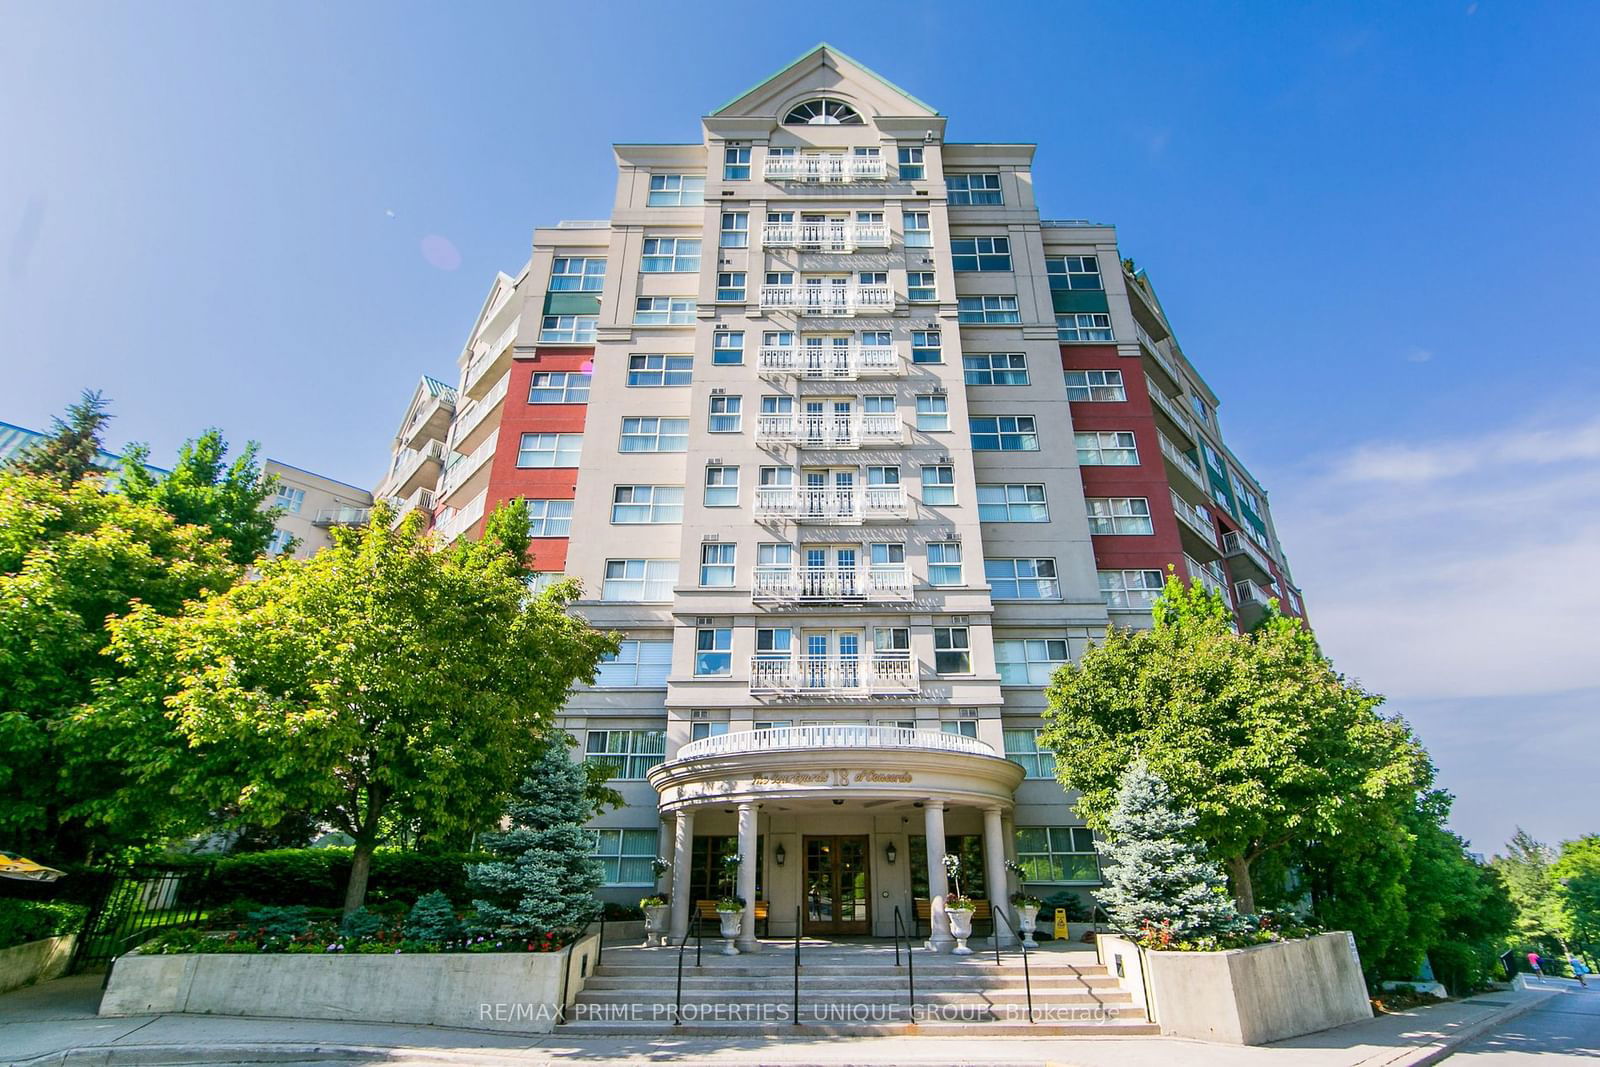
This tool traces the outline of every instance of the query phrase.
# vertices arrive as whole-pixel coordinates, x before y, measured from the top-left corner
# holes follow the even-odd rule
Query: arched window
[[[863,118],[851,107],[842,101],[820,98],[801,103],[793,108],[784,119],[785,125],[863,125]]]

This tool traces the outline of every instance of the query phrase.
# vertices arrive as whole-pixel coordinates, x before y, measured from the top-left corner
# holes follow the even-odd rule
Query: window
[[[1066,371],[1067,395],[1069,401],[1084,402],[1119,402],[1127,400],[1121,370]]]
[[[723,177],[725,181],[749,180],[750,174],[751,149],[747,147],[727,147],[724,151]]]
[[[628,387],[651,387],[684,386],[691,384],[692,374],[692,355],[635,354],[630,356],[627,383]]]
[[[873,567],[903,566],[905,562],[905,551],[903,543],[872,543],[869,547],[870,562]]]
[[[1153,534],[1153,526],[1147,498],[1086,498],[1087,511],[1091,534],[1146,535]]]
[[[700,239],[680,238],[646,238],[643,243],[641,272],[650,273],[698,272],[700,268],[701,244]]]
[[[1164,587],[1164,577],[1160,570],[1102,570],[1098,572],[1099,585],[1104,603],[1111,608],[1136,609],[1148,608]]]
[[[1231,474],[1230,478],[1234,493],[1240,504],[1254,514],[1259,515],[1262,511],[1257,497],[1236,474]]]
[[[740,432],[742,419],[742,396],[711,396],[708,425],[708,432],[721,433],[726,432],[733,433]]]
[[[276,556],[285,550],[293,539],[293,534],[283,529],[275,529],[266,544],[265,553],[269,556]]]
[[[1055,672],[1068,659],[1067,642],[1063,639],[1012,639],[994,641],[995,653],[1002,685],[1048,685]]]
[[[964,674],[972,672],[971,654],[969,644],[968,627],[935,627],[934,629],[935,653],[935,671],[940,674]]]
[[[873,651],[878,654],[902,653],[909,655],[910,648],[909,627],[876,627],[873,633]]]
[[[741,365],[744,361],[743,351],[744,337],[743,331],[718,330],[714,332],[712,359],[712,365]]]
[[[1226,476],[1226,469],[1219,453],[1203,440],[1200,445],[1208,467],[1220,476]]]
[[[637,299],[634,323],[640,325],[688,325],[693,323],[695,312],[695,302],[690,298],[642,297]]]
[[[1039,779],[1053,779],[1055,775],[1054,753],[1038,744],[1039,729],[1005,729],[1003,733],[1006,758],[1023,765],[1026,778]]]
[[[980,297],[958,297],[958,322],[966,324],[999,324],[1020,323],[1020,317],[1016,296],[984,296]]]
[[[540,334],[538,340],[545,343],[591,343],[595,340],[598,317],[591,315],[558,315],[542,317]]]
[[[705,178],[700,176],[669,174],[655,174],[650,176],[649,190],[647,198],[647,206],[691,206],[703,204]]]
[[[794,486],[794,469],[786,467],[762,466],[759,473],[759,486],[763,488],[788,488]]]
[[[590,831],[597,836],[593,855],[603,868],[602,885],[653,887],[656,881],[653,862],[657,858],[658,834],[657,829],[599,829]]]
[[[934,432],[939,431],[946,431],[950,430],[947,397],[941,394],[930,394],[916,396],[916,426],[918,430]]]
[[[1056,314],[1058,340],[1065,342],[1094,341],[1113,341],[1113,336],[1109,314],[1103,313]]]
[[[1033,416],[986,416],[969,418],[969,428],[973,450],[978,451],[1039,451],[1039,443]]]
[[[921,467],[922,503],[926,505],[952,505],[956,503],[956,497],[953,474],[953,466],[935,465]]]
[[[708,507],[737,507],[739,502],[739,468],[735,466],[707,466],[705,472],[704,505]]]
[[[893,341],[891,331],[880,331],[864,330],[859,332],[858,339],[861,348],[875,348],[888,349],[892,347]]]
[[[932,247],[930,213],[925,211],[908,211],[903,213],[904,246],[908,248],[925,248]]]
[[[964,719],[943,721],[940,725],[941,732],[975,739],[977,735],[977,719],[966,718]]]
[[[1211,420],[1209,406],[1200,396],[1191,394],[1190,398],[1192,407],[1197,417],[1203,423],[1209,424]]]
[[[782,271],[777,272],[766,272],[765,279],[764,285],[768,286],[792,286],[794,283],[794,272]]]
[[[747,248],[749,243],[749,224],[747,212],[722,212],[721,217],[721,228],[719,242],[719,248]]]
[[[640,485],[619,485],[614,487],[611,524],[664,524],[682,522],[683,487]]]
[[[1085,827],[1018,827],[1016,831],[1016,850],[1019,863],[1024,868],[1023,881],[1029,883],[1053,883],[1099,882],[1100,878],[1098,860],[1091,831]]]
[[[929,331],[913,331],[912,336],[912,363],[917,364],[942,364],[941,332],[937,330]]]
[[[952,206],[1000,205],[1003,201],[999,173],[977,173],[973,174],[946,174],[948,204]]]
[[[646,417],[628,417],[623,419],[619,447],[621,453],[657,452],[684,452],[686,448],[689,419],[683,418]]]
[[[1120,431],[1116,432],[1077,432],[1075,438],[1078,460],[1081,465],[1135,465],[1139,463],[1135,436],[1132,432]]]
[[[789,349],[794,346],[794,334],[789,331],[767,331],[762,334],[762,348],[770,348]]]
[[[872,286],[887,286],[888,282],[887,272],[880,272],[860,271],[857,276],[858,283],[863,287]]]
[[[976,487],[980,522],[1049,522],[1049,517],[1044,484],[981,484]]]
[[[672,647],[672,640],[621,640],[617,654],[603,657],[597,669],[596,687],[617,688],[665,688],[670,671]]]
[[[929,581],[932,586],[958,586],[962,584],[962,567],[961,546],[959,542],[932,542],[928,545]]]
[[[732,657],[731,652],[732,628],[708,628],[697,630],[696,653],[693,672],[697,676],[725,676],[731,674]]]
[[[937,292],[934,272],[908,272],[908,300],[912,302],[937,302]]]
[[[985,560],[985,575],[991,587],[991,596],[996,599],[1017,600],[1060,599],[1060,590],[1054,558],[1001,558]]]
[[[882,415],[893,416],[895,412],[895,397],[891,395],[876,395],[864,396],[862,400],[863,414],[870,415]]]
[[[305,490],[286,486],[282,486],[277,489],[274,505],[289,514],[297,514],[301,512],[305,496]]]
[[[899,178],[905,181],[925,179],[924,151],[923,147],[899,147],[898,152],[898,162]]]
[[[716,300],[720,301],[743,302],[746,298],[746,272],[719,272],[718,276]]]
[[[736,544],[708,543],[701,546],[700,586],[705,587],[733,587],[735,580],[735,566]]]
[[[760,399],[760,415],[789,415],[793,413],[794,398],[786,395],[763,395]]]
[[[1049,286],[1053,290],[1103,290],[1097,257],[1090,255],[1085,256],[1046,257],[1046,268]]]
[[[1026,356],[1021,353],[994,353],[990,354],[963,356],[965,385],[1029,385]]]
[[[532,375],[529,396],[529,404],[588,403],[591,374],[575,372],[537,372]]]
[[[759,660],[789,660],[792,647],[792,630],[788,628],[758,628],[756,636],[756,653]]]
[[[527,580],[529,591],[535,594],[542,593],[566,577],[563,573],[554,571],[539,571],[532,574]]]
[[[959,272],[988,272],[992,271],[1007,272],[1013,270],[1009,239],[1004,237],[951,238],[953,269]]]
[[[678,575],[678,560],[654,559],[615,559],[606,561],[601,599],[609,601],[648,602],[671,602]]]
[[[528,499],[526,503],[529,516],[528,537],[569,537],[574,501],[569,499]]]
[[[665,732],[661,730],[589,730],[586,737],[585,762],[604,764],[610,769],[609,777],[614,780],[644,780],[649,770],[663,762],[665,746]]]
[[[900,486],[900,468],[896,466],[881,466],[875,465],[867,467],[867,483],[869,487],[876,486]]]
[[[863,121],[859,114],[849,105],[842,101],[820,98],[799,104],[790,110],[783,120],[784,125],[862,125]]]
[[[518,468],[578,467],[580,459],[583,435],[579,433],[526,433],[521,435],[517,463]]]
[[[725,721],[712,722],[708,721],[691,722],[691,740],[698,740],[714,736],[725,735],[728,731],[729,723]]]
[[[573,291],[602,292],[607,262],[605,258],[558,257],[553,260],[549,287],[549,291]]]

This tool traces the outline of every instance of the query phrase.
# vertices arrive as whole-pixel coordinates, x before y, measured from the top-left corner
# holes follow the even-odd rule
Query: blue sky
[[[1423,734],[1458,800],[1457,827],[1490,852],[1520,823],[1547,839],[1600,830],[1592,798],[1600,757],[1600,649],[1583,589],[1600,539],[1600,362],[1592,317],[1600,256],[1599,7],[1486,0],[1405,5],[863,3],[827,27],[788,4],[742,14],[700,4],[30,4],[0,0],[0,419],[40,427],[83,387],[101,387],[115,402],[114,444],[148,439],[158,462],[207,424],[290,463],[370,486],[419,372],[446,377],[494,273],[522,265],[534,225],[609,214],[613,141],[695,141],[700,116],[825,38],[951,116],[951,140],[1038,141],[1037,192],[1046,215],[1115,222],[1124,252],[1151,272],[1186,350],[1225,401],[1220,412],[1233,449],[1272,490],[1275,516],[1320,635],[1341,668],[1391,697]]]

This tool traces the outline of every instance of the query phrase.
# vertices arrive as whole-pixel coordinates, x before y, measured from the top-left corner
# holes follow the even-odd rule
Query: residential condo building
[[[945,116],[825,44],[705,117],[695,143],[615,145],[618,178],[611,218],[537,228],[527,264],[495,279],[459,358],[457,388],[422,379],[379,494],[429,511],[443,539],[478,535],[486,514],[508,499],[529,501],[534,564],[542,579],[579,578],[583,616],[626,635],[620,654],[570,700],[561,719],[587,760],[605,763],[627,804],[594,819],[610,899],[670,891],[675,935],[725,888],[765,905],[771,934],[892,934],[896,907],[947,945],[945,854],[960,856],[960,889],[979,898],[1007,888],[1009,859],[1040,897],[1099,884],[1095,845],[1037,742],[1049,677],[1115,626],[1144,626],[1168,568],[1220,590],[1246,625],[1276,596],[1287,613],[1303,613],[1261,488],[1222,442],[1216,397],[1179,347],[1149,280],[1124,261],[1111,225],[1042,218],[1034,198],[1033,145],[947,142]],[[722,882],[725,856],[740,858],[734,886]],[[746,944],[757,934],[753,908],[743,921]]]

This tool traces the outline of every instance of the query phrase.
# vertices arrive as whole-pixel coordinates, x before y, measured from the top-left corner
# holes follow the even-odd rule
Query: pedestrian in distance
[[[1532,974],[1537,977],[1542,977],[1541,962],[1541,958],[1536,951],[1531,951],[1527,954],[1527,958]]]
[[[1576,954],[1569,954],[1568,961],[1573,973],[1574,977],[1579,981],[1580,985],[1586,988],[1587,984],[1585,976],[1589,973],[1589,969],[1582,959]]]

